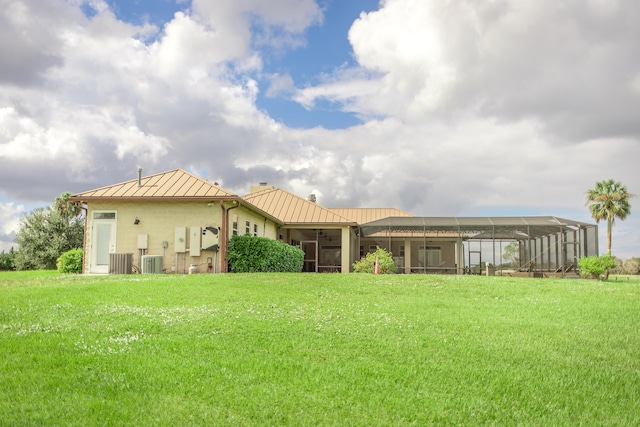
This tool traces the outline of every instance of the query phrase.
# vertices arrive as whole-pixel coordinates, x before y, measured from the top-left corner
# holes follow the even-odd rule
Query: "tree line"
[[[56,198],[52,206],[35,209],[21,218],[19,229],[14,240],[17,245],[17,249],[11,248],[8,252],[3,250],[0,254],[0,270],[47,270],[56,269],[56,261],[64,253],[70,250],[83,247],[85,219],[80,208],[76,203],[69,201],[71,193],[65,192]]]

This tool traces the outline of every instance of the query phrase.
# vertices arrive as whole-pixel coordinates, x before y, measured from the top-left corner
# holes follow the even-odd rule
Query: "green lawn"
[[[539,425],[640,426],[640,283],[635,277],[597,281],[425,275],[253,274],[199,275],[63,276],[53,272],[0,273],[0,426],[31,425],[150,425],[163,426],[206,425],[365,425]]]

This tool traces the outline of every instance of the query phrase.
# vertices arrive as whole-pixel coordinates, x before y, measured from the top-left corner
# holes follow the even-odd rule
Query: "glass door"
[[[98,273],[107,274],[109,270],[109,259],[111,253],[115,253],[116,245],[116,221],[115,212],[93,212],[92,236],[91,251],[91,261],[89,271],[92,273]]]

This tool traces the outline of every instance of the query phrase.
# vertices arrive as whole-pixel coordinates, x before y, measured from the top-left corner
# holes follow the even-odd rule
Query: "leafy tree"
[[[395,264],[391,253],[387,251],[383,248],[377,247],[376,251],[372,253],[368,253],[358,261],[353,264],[354,273],[375,273],[375,263],[377,257],[380,271],[380,274],[391,274],[396,272],[397,268]]]
[[[15,252],[12,246],[8,252],[2,251],[0,254],[0,271],[8,271],[15,270],[14,260],[15,258]]]
[[[587,191],[587,202],[592,216],[597,223],[601,220],[607,220],[607,254],[611,256],[611,250],[612,230],[615,218],[623,220],[631,213],[629,199],[635,196],[627,192],[627,187],[619,182],[611,179],[597,182],[596,181],[595,187]]]
[[[82,247],[84,235],[84,217],[79,215],[80,211],[79,207],[72,207],[68,199],[71,193],[63,193],[53,206],[45,208],[37,208],[25,216],[21,218],[19,230],[14,241],[18,244],[18,249],[15,255],[15,267],[19,270],[50,269],[56,269],[56,262],[59,256],[68,250]]]
[[[519,268],[519,260],[520,256],[519,251],[519,242],[512,242],[504,247],[503,254],[503,258],[509,262],[512,267]]]
[[[623,265],[622,270],[625,274],[629,274],[634,275],[640,274],[640,258],[636,257],[633,257],[633,258],[626,260]]]

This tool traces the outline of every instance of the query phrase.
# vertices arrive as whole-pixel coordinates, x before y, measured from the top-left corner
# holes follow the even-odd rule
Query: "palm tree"
[[[60,196],[56,197],[54,205],[54,209],[58,211],[65,219],[69,220],[76,217],[80,215],[81,209],[79,205],[74,202],[68,201],[72,194],[69,192],[63,192]]]
[[[617,181],[611,179],[597,182],[596,181],[595,187],[587,191],[587,201],[586,203],[589,207],[592,216],[598,224],[600,220],[607,219],[607,254],[611,255],[612,228],[616,217],[623,220],[631,213],[629,199],[635,195],[628,193],[626,186]]]

